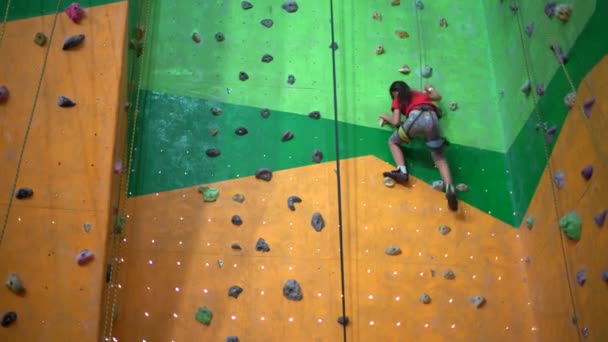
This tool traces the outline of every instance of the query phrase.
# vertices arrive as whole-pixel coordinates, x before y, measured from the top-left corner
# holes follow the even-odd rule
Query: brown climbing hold
[[[378,21],[382,21],[382,16],[379,12],[375,11],[374,13],[373,11],[372,17],[373,19]]]
[[[136,40],[140,41],[144,38],[145,32],[145,27],[142,25],[138,25],[136,28],[136,32],[135,36]]]
[[[410,35],[409,34],[407,31],[400,30],[396,30],[395,33],[398,37],[403,39],[404,38],[409,38]]]
[[[384,53],[385,51],[383,45],[378,45],[375,50],[375,53],[378,55],[380,55]]]
[[[394,6],[399,6],[400,4],[400,0],[391,0],[391,5]]]
[[[447,28],[448,26],[447,20],[445,18],[441,18],[439,22],[440,27]]]
[[[37,32],[34,37],[34,43],[40,46],[44,46],[46,44],[47,40],[47,38],[45,34],[41,32]]]
[[[202,39],[199,33],[198,32],[194,32],[192,35],[192,38],[195,43],[200,43]]]
[[[398,71],[403,74],[409,74],[411,71],[410,67],[408,65],[404,65],[400,67]]]

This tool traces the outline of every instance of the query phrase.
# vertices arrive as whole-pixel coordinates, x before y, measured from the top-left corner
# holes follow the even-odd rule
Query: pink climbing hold
[[[115,174],[119,174],[122,173],[123,167],[122,161],[121,159],[117,159],[114,163],[114,172]]]
[[[583,105],[583,109],[584,115],[588,118],[590,118],[592,108],[595,102],[595,97],[592,97],[586,101]]]
[[[9,91],[7,87],[5,86],[0,86],[0,103],[3,103],[7,101],[9,96]]]
[[[65,12],[71,20],[75,23],[79,23],[82,18],[84,15],[84,11],[79,3],[75,2],[74,2],[66,8]]]

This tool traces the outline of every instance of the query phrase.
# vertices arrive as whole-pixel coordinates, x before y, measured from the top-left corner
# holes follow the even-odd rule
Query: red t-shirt
[[[416,91],[412,91],[412,98],[410,102],[407,106],[400,108],[399,107],[398,99],[396,98],[393,100],[391,108],[392,110],[396,109],[400,109],[404,115],[408,116],[410,111],[415,107],[420,105],[425,104],[429,105],[436,109],[435,105],[432,102],[428,93]]]

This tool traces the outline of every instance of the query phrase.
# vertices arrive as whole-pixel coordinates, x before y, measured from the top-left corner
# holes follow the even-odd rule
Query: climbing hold
[[[192,35],[192,40],[196,43],[200,43],[202,41],[202,37],[201,36],[198,32],[194,32]]]
[[[607,282],[608,282],[608,270],[604,270],[602,273],[601,278],[602,276],[602,281]]]
[[[106,269],[106,283],[110,283],[110,282],[112,279],[113,265],[110,263],[108,263]]]
[[[313,111],[308,114],[309,117],[316,120],[320,119],[321,115],[319,111]]]
[[[582,221],[578,215],[575,211],[571,211],[560,219],[559,224],[560,228],[563,230],[567,237],[573,240],[577,241],[581,239]]]
[[[582,177],[586,180],[588,180],[592,177],[593,171],[593,167],[592,165],[588,165],[583,169],[582,169],[581,173]]]
[[[65,50],[71,49],[78,46],[83,42],[85,38],[85,34],[78,34],[69,37],[65,40],[62,49]]]
[[[225,35],[221,32],[217,32],[214,37],[217,42],[221,42],[225,40]]]
[[[290,74],[287,79],[287,83],[291,85],[295,84],[295,82],[296,80],[294,75]]]
[[[594,221],[598,227],[602,227],[604,225],[606,218],[608,214],[608,210],[604,210],[598,214],[594,216]]]
[[[231,245],[231,249],[236,250],[242,250],[242,246],[238,243],[234,242],[236,243],[232,243]]]
[[[576,282],[581,286],[583,286],[587,279],[586,273],[586,269],[582,268],[576,274]]]
[[[209,129],[209,132],[211,136],[215,136],[220,132],[216,129]]]
[[[544,83],[537,84],[536,91],[539,96],[543,96],[545,92],[545,88]]]
[[[531,263],[531,257],[529,256],[527,256],[524,258],[524,262],[529,263],[527,264]]]
[[[76,104],[74,101],[67,97],[63,96],[59,96],[58,100],[57,102],[58,106],[66,108],[75,106]]]
[[[403,30],[396,30],[395,33],[397,36],[398,37],[402,39],[407,38],[410,36],[408,32]]]
[[[236,299],[243,291],[243,288],[239,286],[235,285],[229,288],[228,295]]]
[[[379,12],[375,11],[374,13],[373,11],[372,17],[373,19],[378,21],[382,21],[382,16]]]
[[[238,226],[243,224],[242,218],[238,215],[233,215],[231,219],[232,224],[236,225]]]
[[[565,103],[567,107],[571,108],[574,106],[576,98],[576,93],[572,92],[570,93],[568,93],[564,98],[564,103]]]
[[[18,295],[22,295],[26,290],[21,280],[17,274],[18,273],[11,273],[8,278],[5,284],[9,290]]]
[[[447,19],[443,18],[441,18],[439,22],[440,27],[447,28],[448,26],[448,24]]]
[[[477,296],[473,296],[469,297],[469,303],[476,307],[477,308],[481,307],[485,302],[485,298],[483,296],[475,295]]]
[[[400,4],[400,0],[391,0],[391,5],[394,6],[399,6]]]
[[[262,21],[261,19],[261,24],[266,27],[269,28],[273,26],[273,21],[270,19],[263,19]]]
[[[399,246],[390,246],[385,249],[385,254],[391,256],[395,256],[401,254],[402,251]]]
[[[336,51],[338,48],[338,44],[336,42],[332,42],[329,47],[331,49],[334,51]]]
[[[257,242],[256,243],[256,251],[265,252],[269,252],[270,250],[268,243],[263,238],[259,238]]]
[[[248,131],[247,129],[243,127],[240,127],[235,130],[235,134],[241,136],[245,135],[249,132]]]
[[[513,13],[517,13],[519,9],[519,7],[516,3],[512,3],[510,6],[510,8]]]
[[[535,23],[533,22],[531,22],[527,24],[525,28],[525,33],[529,36],[527,37],[531,37],[534,31],[535,25]]]
[[[455,189],[459,192],[467,192],[469,191],[469,187],[465,184],[464,183],[460,183],[456,185]]]
[[[313,152],[312,157],[312,161],[316,163],[320,163],[322,161],[323,157],[323,152],[318,149],[315,149]]]
[[[401,73],[404,74],[409,74],[411,71],[410,67],[407,65],[403,65],[397,70]]]
[[[420,10],[423,10],[424,9],[424,5],[422,1],[420,0],[416,0],[415,5],[416,8]]]
[[[431,301],[431,297],[427,294],[425,293],[420,296],[419,301],[424,304],[429,304]]]
[[[545,5],[544,10],[545,13],[549,18],[553,18],[555,15],[555,9],[557,5],[557,3],[555,2],[550,2]]]
[[[217,148],[210,148],[206,150],[206,155],[210,157],[216,157],[220,155],[221,153],[221,151]]]
[[[245,196],[242,194],[237,194],[239,193],[235,194],[232,197],[233,200],[239,203],[243,203],[245,200]]]
[[[78,265],[82,266],[88,263],[94,259],[94,253],[87,249],[84,249],[78,253],[76,260]]]
[[[269,117],[270,113],[269,109],[262,109],[260,115],[261,113],[262,118],[266,119],[267,118]]]
[[[446,235],[450,233],[451,232],[451,228],[445,225],[442,225],[438,227],[438,231],[443,235]]]
[[[431,77],[432,73],[432,68],[430,66],[426,65],[422,68],[421,72],[421,76],[425,78],[427,78]]]
[[[444,271],[443,276],[445,279],[452,280],[455,278],[455,273],[450,269],[448,269]]]
[[[557,171],[556,171],[553,178],[554,178],[554,182],[557,188],[560,189],[564,187],[565,185],[565,176],[563,172],[564,171],[559,170]]]
[[[206,186],[203,186],[199,187],[198,192],[202,194],[203,196],[204,202],[215,202],[219,196],[219,189]]]
[[[255,176],[257,179],[261,179],[265,181],[270,181],[272,178],[272,172],[270,169],[266,168],[261,168],[256,171]]]
[[[554,13],[558,18],[558,19],[564,23],[567,23],[569,20],[573,10],[572,5],[568,4],[560,4],[555,7]]]
[[[262,56],[262,62],[269,63],[272,61],[273,61],[273,57],[269,54],[266,54]]]
[[[295,0],[287,0],[284,4],[283,2],[282,8],[289,13],[293,13],[297,11],[298,10],[298,6]]]
[[[115,160],[113,167],[113,172],[116,174],[121,174],[123,170],[123,168],[122,159],[119,158]]]
[[[395,180],[389,177],[384,177],[383,182],[384,186],[391,188],[395,186],[396,183]]]
[[[206,325],[210,325],[212,318],[213,317],[212,312],[208,307],[204,306],[205,307],[199,307],[199,308],[195,315],[195,319],[201,323]]]
[[[75,2],[74,2],[68,6],[65,11],[65,12],[70,19],[75,23],[79,23],[82,18],[84,15],[84,11],[79,3]]]
[[[526,220],[526,225],[528,229],[532,229],[534,225],[536,218],[533,216],[529,216]]]
[[[114,226],[114,233],[117,234],[122,234],[124,227],[126,223],[126,216],[124,215],[118,215],[116,218]]]
[[[431,269],[430,270],[431,277],[434,277],[435,275],[435,270]]]
[[[325,223],[321,213],[317,212],[315,212],[312,217],[311,222],[312,227],[318,232],[320,232],[324,227]]]
[[[89,224],[88,222],[84,224],[83,227],[83,228],[86,233],[89,233],[91,229],[92,226],[90,222]]]
[[[236,336],[229,336],[226,338],[226,342],[239,342],[239,338]]]
[[[569,62],[569,58],[563,51],[562,47],[556,42],[554,42],[554,43],[550,45],[550,48],[554,53],[559,63],[565,65]]]
[[[349,321],[349,317],[347,316],[340,316],[339,318],[338,316],[337,322],[341,325],[345,326],[348,325]],[[392,0],[394,1],[396,0]]]
[[[0,86],[0,103],[3,103],[7,101],[10,93],[7,87],[5,86]]]
[[[242,1],[242,7],[245,11],[246,10],[253,8],[253,4],[247,1]]]
[[[135,33],[136,37],[134,38],[138,41],[140,41],[144,38],[145,32],[145,27],[142,25],[137,25],[135,29]]]
[[[303,296],[300,285],[297,281],[293,279],[289,279],[284,285],[283,290],[283,296],[289,300],[298,301],[302,300]]]
[[[375,52],[378,56],[379,55],[383,54],[385,50],[384,49],[383,45],[379,45],[375,48]]]
[[[44,46],[48,40],[45,34],[41,32],[37,32],[34,36],[34,43],[40,46]]]
[[[587,327],[583,327],[581,330],[581,332],[584,338],[587,338],[589,335],[589,328]]]
[[[584,115],[588,118],[590,118],[592,108],[595,102],[595,97],[592,97],[586,101],[583,105],[583,111]]]
[[[222,268],[224,264],[223,260],[219,259],[217,263],[218,263],[219,268]]]
[[[520,88],[523,93],[527,96],[530,94],[531,90],[531,82],[530,80],[526,80]]]
[[[441,180],[437,180],[432,182],[432,188],[438,191],[444,192],[445,188],[444,186],[444,182]]]
[[[242,71],[239,74],[239,80],[244,81],[248,80],[249,79],[249,75],[246,72]]]
[[[1,325],[4,327],[8,327],[9,326],[17,320],[17,316],[16,312],[12,311],[5,313],[2,317]]]
[[[294,135],[290,130],[288,130],[284,132],[282,136],[281,141],[285,142],[293,139]]]
[[[288,207],[290,210],[295,211],[296,210],[295,203],[301,203],[302,201],[303,200],[299,197],[294,195],[295,196],[292,196],[288,197],[287,201]]]
[[[32,189],[27,187],[23,187],[19,189],[18,189],[15,196],[16,196],[17,199],[25,199],[30,198],[32,197],[34,193]]]
[[[458,105],[457,102],[453,101],[450,104],[450,109],[451,111],[455,111],[458,109]]]
[[[546,140],[548,144],[551,144],[553,142],[557,129],[557,128],[554,124],[553,126],[547,129],[545,135]]]

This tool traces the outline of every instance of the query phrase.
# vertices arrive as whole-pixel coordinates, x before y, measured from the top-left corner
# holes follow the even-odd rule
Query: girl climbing
[[[442,177],[449,208],[453,211],[458,210],[458,203],[454,186],[452,182],[449,166],[442,150],[447,142],[441,135],[439,124],[439,115],[433,101],[441,101],[441,96],[430,84],[424,85],[425,92],[412,90],[404,81],[394,81],[388,90],[392,100],[392,115],[386,114],[380,115],[380,122],[381,126],[387,123],[399,128],[389,137],[389,147],[397,167],[396,170],[384,172],[382,176],[391,178],[399,182],[408,182],[408,173],[405,163],[403,152],[400,147],[401,143],[409,143],[414,137],[424,137],[427,147],[430,148],[433,159]],[[401,125],[401,114],[407,118]]]

